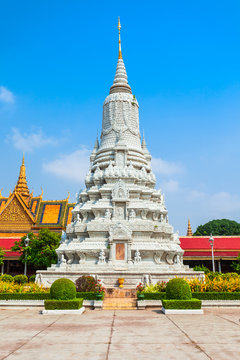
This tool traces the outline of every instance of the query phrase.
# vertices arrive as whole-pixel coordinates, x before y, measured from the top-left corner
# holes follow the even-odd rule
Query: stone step
[[[111,288],[107,288],[105,294],[105,298],[136,298],[136,289],[129,289]]]
[[[108,306],[110,307],[103,307],[103,310],[137,310],[137,307],[112,307]]]
[[[122,298],[104,298],[104,304],[112,304],[110,303],[119,304],[136,304],[136,299]]]
[[[103,305],[103,309],[106,310],[132,310],[137,308],[136,305],[136,299],[130,298],[104,298]]]

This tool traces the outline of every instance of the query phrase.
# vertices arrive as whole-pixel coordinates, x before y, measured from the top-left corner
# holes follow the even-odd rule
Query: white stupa
[[[96,140],[94,148],[90,158],[90,168],[85,180],[86,189],[77,194],[77,203],[72,212],[73,216],[71,224],[67,226],[66,233],[62,237],[62,242],[57,251],[59,259],[58,263],[45,271],[38,271],[38,281],[48,286],[57,278],[66,277],[75,280],[81,275],[88,274],[96,276],[102,280],[105,286],[110,287],[117,285],[119,277],[124,277],[126,287],[135,287],[139,281],[155,283],[160,280],[166,280],[177,275],[184,277],[192,277],[198,275],[183,264],[183,251],[180,246],[178,233],[174,233],[173,228],[168,222],[168,213],[161,190],[154,189],[156,181],[151,166],[151,156],[147,148],[144,136],[141,141],[139,127],[139,105],[131,90],[122,56],[121,47],[120,31],[121,27],[119,21],[119,54],[115,78],[109,94],[103,103],[103,112],[101,141]]]

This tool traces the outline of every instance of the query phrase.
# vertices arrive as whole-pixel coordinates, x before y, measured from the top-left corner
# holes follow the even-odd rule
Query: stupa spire
[[[118,24],[119,38],[119,54],[118,59],[122,59],[121,44],[121,37],[120,33],[121,29],[120,16],[118,19]]]
[[[29,191],[26,178],[26,171],[24,159],[24,155],[23,153],[22,163],[20,169],[20,171],[17,183],[15,187],[15,192],[19,193],[20,194],[25,197],[28,197],[29,195]]]
[[[118,20],[119,44],[118,57],[118,60],[117,67],[113,84],[110,89],[110,94],[118,92],[126,92],[131,94],[132,93],[131,88],[128,83],[128,79],[125,66],[123,60],[122,56],[121,43],[121,37],[120,33],[121,29],[120,18]]]
[[[193,235],[192,232],[190,221],[190,219],[188,219],[188,225],[187,236],[192,236]]]

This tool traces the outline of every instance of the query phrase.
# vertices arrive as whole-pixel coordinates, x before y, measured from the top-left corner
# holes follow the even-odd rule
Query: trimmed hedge
[[[83,299],[79,299],[63,300],[56,300],[50,299],[52,300],[46,300],[44,301],[44,305],[46,310],[77,310],[81,308],[82,307]]]
[[[50,290],[50,294],[52,299],[63,300],[67,300],[76,299],[76,289],[75,285],[72,281],[68,279],[63,278],[55,281],[54,282],[51,286]]]
[[[180,278],[174,278],[169,281],[166,286],[166,298],[169,299],[188,300],[190,300],[192,297],[191,289],[188,283],[184,279]]]
[[[193,292],[192,295],[193,298],[195,298],[203,300],[240,300],[240,292]]]
[[[0,293],[0,300],[41,300],[50,299],[50,293]],[[76,295],[76,299],[81,298],[85,300],[96,300],[96,292],[77,292]],[[104,293],[103,296],[104,298]]]
[[[144,299],[142,300],[160,300],[165,299],[166,295],[166,293],[164,292],[158,292],[152,293],[146,292],[146,294],[144,291],[140,293],[144,295]]]
[[[41,300],[50,299],[50,293],[0,293],[0,300]]]
[[[76,294],[76,298],[83,298],[85,300],[96,300],[96,295],[99,293],[93,292],[77,292]],[[104,293],[102,293],[102,300],[104,297]]]
[[[179,300],[173,299],[175,300],[169,300],[163,299],[162,302],[162,306],[166,309],[201,309],[201,304],[202,304],[201,300],[197,299],[185,300]]]

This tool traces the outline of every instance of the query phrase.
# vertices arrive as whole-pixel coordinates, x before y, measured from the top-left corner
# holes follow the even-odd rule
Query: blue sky
[[[186,232],[187,220],[189,216],[194,230],[198,225],[214,218],[229,218],[240,221],[240,171],[239,167],[240,149],[239,143],[240,123],[240,49],[239,44],[240,32],[239,21],[240,1],[120,1],[25,1],[0,1],[0,126],[1,131],[0,158],[1,163],[0,180],[3,195],[7,195],[16,183],[23,150],[25,154],[29,187],[38,195],[43,187],[45,199],[63,199],[70,192],[73,200],[77,191],[82,188],[85,174],[88,169],[88,157],[94,143],[97,131],[101,131],[102,105],[112,83],[116,67],[118,42],[117,17],[121,16],[122,30],[122,50],[130,84],[140,106],[140,129],[144,131],[148,147],[153,157],[153,167],[157,176],[157,186],[163,189],[169,214],[169,220],[182,235]]]

